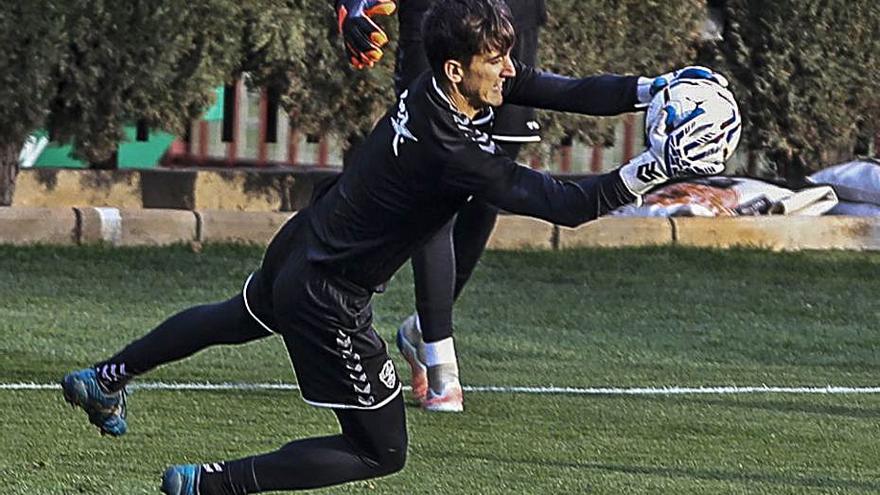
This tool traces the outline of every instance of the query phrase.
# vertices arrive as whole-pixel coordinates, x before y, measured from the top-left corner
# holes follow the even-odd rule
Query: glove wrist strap
[[[670,179],[665,172],[663,166],[657,158],[649,151],[645,151],[628,162],[619,168],[619,173],[623,183],[632,194],[639,197],[655,186],[666,182]]]
[[[642,77],[638,78],[637,82],[636,91],[637,100],[640,105],[646,105],[651,102],[652,96],[650,91],[654,78]]]

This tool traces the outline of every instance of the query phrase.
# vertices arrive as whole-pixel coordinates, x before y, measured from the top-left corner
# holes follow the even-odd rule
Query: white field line
[[[526,386],[464,386],[464,391],[479,393],[525,394],[570,395],[610,395],[614,396],[637,395],[688,395],[769,394],[880,394],[880,387],[806,386],[798,387],[762,386],[712,386],[690,387],[675,386],[661,387],[582,387]],[[143,382],[131,385],[132,389],[151,390],[221,391],[227,390],[238,391],[299,390],[298,385],[285,383],[255,383]],[[49,390],[59,388],[59,384],[24,382],[17,383],[0,383],[0,390]]]

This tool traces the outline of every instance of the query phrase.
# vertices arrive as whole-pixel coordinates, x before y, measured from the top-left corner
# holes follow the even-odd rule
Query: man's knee
[[[397,472],[403,469],[407,459],[408,441],[405,424],[402,424],[397,432],[391,432],[394,430],[386,430],[380,439],[374,439],[370,446],[362,449],[364,456],[369,464],[371,464],[376,471],[376,476],[383,476]]]
[[[388,475],[402,470],[405,466],[407,458],[407,447],[405,441],[402,445],[394,447],[388,447],[378,454],[377,459],[377,468],[380,472],[380,476]]]
[[[407,458],[408,440],[402,395],[396,398],[390,403],[377,410],[350,412],[337,412],[340,422],[343,426],[343,434],[359,454],[360,458],[370,467],[375,476],[382,476],[398,472],[404,468]]]

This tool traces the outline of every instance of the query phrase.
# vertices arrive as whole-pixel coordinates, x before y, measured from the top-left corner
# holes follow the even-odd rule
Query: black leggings
[[[480,200],[472,200],[426,244],[412,256],[415,287],[416,307],[419,317],[424,340],[428,342],[434,342],[453,336],[452,318],[453,304],[460,294],[473,272],[494,227],[498,210],[493,206]]]
[[[333,409],[341,428],[341,434],[293,441],[273,452],[225,463],[226,468],[218,473],[201,470],[201,494],[228,494],[257,493],[261,491],[307,489],[386,475],[402,469],[406,460],[407,436],[403,397],[399,394],[382,408],[373,410]],[[118,380],[103,384],[109,388],[120,388],[130,379],[164,364],[184,358],[210,346],[222,344],[241,344],[269,336],[269,332],[253,319],[247,311],[241,294],[224,302],[194,307],[175,314],[142,338],[132,343],[108,360],[95,365],[98,370],[108,367],[118,370],[123,366],[129,372]]]
[[[452,316],[454,303],[472,274],[485,248],[496,222],[499,209],[475,197],[463,207],[454,218],[433,236],[431,240],[412,256],[415,287],[416,308],[425,342],[436,342],[452,336],[453,332]],[[519,154],[520,144],[505,144],[504,149],[514,158]]]
[[[223,485],[235,488],[228,494],[257,493],[265,491],[309,489],[388,475],[401,470],[405,465],[408,440],[407,436],[403,396],[399,394],[390,403],[376,410],[334,409],[342,431],[339,435],[301,439],[287,444],[276,451],[227,463],[230,480]],[[202,491],[212,494],[216,491]]]
[[[181,311],[166,320],[145,336],[131,343],[107,361],[95,365],[100,369],[109,364],[125,364],[128,376],[143,374],[161,365],[185,358],[209,346],[220,345],[242,344],[272,335],[246,312],[242,295],[239,294],[228,300],[220,303],[197,306]],[[126,378],[120,376],[120,383],[115,386],[106,382],[110,389],[122,387]]]

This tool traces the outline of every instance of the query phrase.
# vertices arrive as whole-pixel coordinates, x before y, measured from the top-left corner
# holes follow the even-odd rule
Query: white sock
[[[454,338],[450,337],[433,343],[425,343],[425,364],[429,367],[444,364],[453,364],[457,362],[453,339]]]

